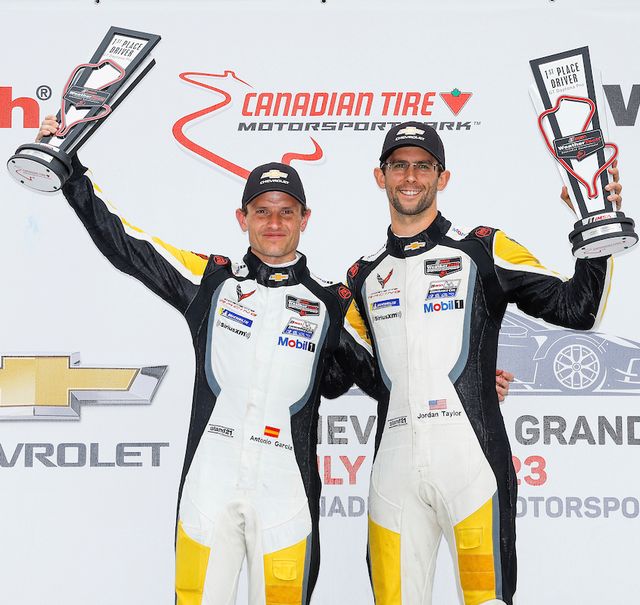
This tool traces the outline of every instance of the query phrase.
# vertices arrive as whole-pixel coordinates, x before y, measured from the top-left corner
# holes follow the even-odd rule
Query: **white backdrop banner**
[[[180,248],[241,258],[247,245],[234,217],[248,170],[264,161],[289,161],[301,172],[313,216],[301,244],[316,275],[339,280],[354,260],[381,247],[388,222],[387,200],[371,176],[389,126],[411,118],[433,125],[444,139],[452,182],[439,197],[439,209],[456,224],[498,226],[527,246],[545,265],[569,276],[574,270],[568,237],[575,220],[558,199],[562,182],[541,137],[529,96],[531,59],[588,45],[610,138],[619,146],[625,213],[639,218],[640,172],[640,71],[636,49],[640,17],[635,1],[558,0],[421,2],[253,0],[191,2],[51,0],[39,2],[1,2],[0,147],[6,160],[19,145],[33,140],[43,116],[57,111],[63,87],[72,69],[89,58],[111,25],[160,34],[155,67],[78,154],[126,219]],[[169,605],[173,603],[174,531],[177,492],[189,417],[194,364],[189,332],[177,313],[134,280],[116,271],[100,254],[60,194],[35,194],[15,183],[6,172],[0,179],[3,295],[0,299],[0,603],[23,605]],[[597,334],[559,329],[509,308],[501,332],[499,365],[517,374],[510,396],[502,406],[519,481],[518,519],[519,605],[631,603],[638,591],[636,546],[640,539],[640,325],[634,308],[639,298],[638,251],[618,256],[607,311]],[[321,506],[322,563],[314,604],[372,604],[366,563],[366,506],[376,421],[374,402],[356,391],[322,405],[317,462],[324,485]],[[440,549],[434,604],[457,603],[448,550]],[[74,389],[129,384],[133,375],[145,380],[122,400],[94,394],[69,395]],[[568,356],[576,365],[570,377],[558,368]],[[247,602],[244,582],[237,603]]]

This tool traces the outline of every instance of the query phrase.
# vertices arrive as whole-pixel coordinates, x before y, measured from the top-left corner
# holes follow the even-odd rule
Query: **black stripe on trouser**
[[[498,490],[500,533],[500,557],[502,581],[502,600],[508,605],[512,604],[516,588],[515,516],[516,510],[516,481],[508,439],[499,407],[495,385],[496,357],[500,322],[490,318],[482,311],[485,307],[482,281],[478,279],[468,293],[473,297],[465,302],[465,311],[470,316],[465,319],[463,353],[450,376],[483,452],[495,476]]]

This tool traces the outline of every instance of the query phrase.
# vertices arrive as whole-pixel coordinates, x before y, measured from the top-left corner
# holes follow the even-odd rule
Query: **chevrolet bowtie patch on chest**
[[[278,283],[288,279],[289,277],[288,273],[282,273],[278,272],[270,275],[269,278],[270,281],[274,281]]]

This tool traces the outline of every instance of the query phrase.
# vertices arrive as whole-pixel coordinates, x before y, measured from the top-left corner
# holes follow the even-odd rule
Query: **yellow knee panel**
[[[206,573],[211,549],[199,543],[188,536],[179,521],[176,548],[176,583],[177,605],[201,605]]]
[[[373,588],[376,605],[401,605],[401,565],[400,534],[378,525],[369,518],[369,553]]]
[[[264,567],[266,598],[266,605],[300,605],[302,601],[303,586],[305,575],[305,563],[307,543],[307,538],[290,547],[264,555]]]
[[[496,580],[494,554],[493,525],[493,500],[488,500],[482,507],[454,527],[460,579],[465,605],[476,605],[492,599],[496,599]]]

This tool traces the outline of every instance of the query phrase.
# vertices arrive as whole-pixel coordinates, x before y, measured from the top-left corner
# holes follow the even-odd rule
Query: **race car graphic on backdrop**
[[[507,311],[503,319],[498,348],[498,367],[505,368],[515,374],[515,379],[510,388],[510,395],[583,395],[591,392],[624,395],[632,395],[640,392],[640,343],[623,338],[595,332],[579,332],[555,327],[515,312]]]

